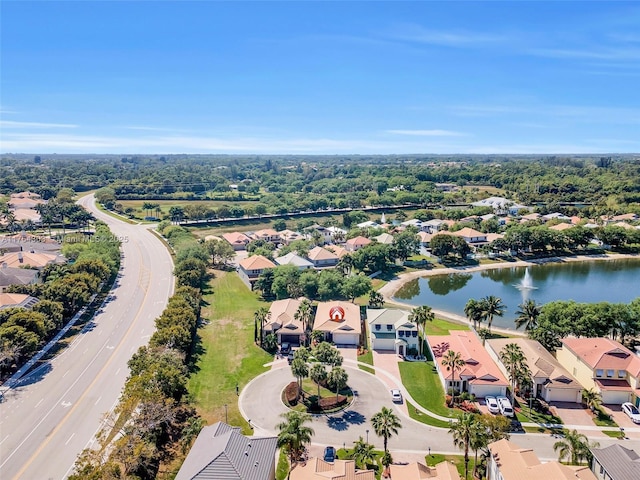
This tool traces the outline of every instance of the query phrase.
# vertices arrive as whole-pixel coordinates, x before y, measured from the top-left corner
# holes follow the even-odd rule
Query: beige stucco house
[[[361,342],[362,326],[362,317],[360,311],[360,307],[354,303],[342,301],[331,301],[329,302],[320,302],[317,307],[313,329],[323,332],[325,340],[335,343],[336,345],[353,346],[359,346]]]
[[[562,366],[570,373],[587,389],[594,389],[601,394],[602,402],[606,404],[620,404],[626,402],[634,402],[637,406],[638,400],[637,390],[640,386],[640,358],[618,342],[607,338],[564,338],[562,342],[562,347],[556,351],[556,357]]]

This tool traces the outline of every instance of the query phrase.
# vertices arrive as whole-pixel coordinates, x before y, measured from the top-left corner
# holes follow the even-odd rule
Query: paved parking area
[[[562,419],[563,423],[569,425],[575,425],[594,426],[593,418],[591,412],[580,404],[571,402],[551,402],[550,405],[552,412]]]
[[[398,365],[399,362],[404,360],[394,352],[390,351],[383,351],[373,350],[373,358],[374,366],[389,373],[393,378],[378,371],[376,373],[376,377],[380,379],[385,384],[389,390],[402,387],[400,372]],[[408,410],[405,401],[401,404],[397,405],[404,413],[408,415]]]
[[[608,404],[603,406],[603,410],[612,416],[614,421],[621,427],[626,428],[631,428],[638,427],[638,424],[634,424],[632,420],[623,412],[620,405],[612,405]]]

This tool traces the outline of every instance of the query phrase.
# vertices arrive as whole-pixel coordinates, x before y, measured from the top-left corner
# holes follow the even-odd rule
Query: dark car
[[[282,343],[280,350],[281,354],[283,355],[287,355],[291,350],[290,344],[288,343]]]
[[[332,446],[326,446],[324,450],[324,454],[323,458],[325,462],[333,463],[335,459],[336,453],[336,449]]]

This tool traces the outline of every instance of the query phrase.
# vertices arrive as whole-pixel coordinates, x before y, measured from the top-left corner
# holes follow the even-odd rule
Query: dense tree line
[[[260,200],[261,210],[250,212],[260,215],[262,211],[273,213],[371,205],[464,203],[479,199],[479,192],[473,188],[444,192],[436,187],[436,183],[450,183],[458,186],[489,185],[504,189],[514,200],[528,205],[547,204],[554,208],[561,202],[586,202],[594,206],[587,214],[622,213],[630,208],[640,213],[640,161],[634,157],[602,158],[594,156],[537,157],[481,156],[263,156],[189,155],[90,158],[52,155],[42,157],[38,163],[26,156],[5,156],[0,162],[0,194],[31,189],[50,199],[64,186],[79,191],[108,186],[117,199],[134,198],[154,200],[165,198],[194,199],[207,194],[211,198],[234,200]],[[235,211],[213,212],[219,216],[241,216],[248,212],[231,206]],[[196,215],[208,213],[190,212]]]
[[[63,246],[63,253],[73,260],[73,264],[57,265],[53,264],[45,267],[41,273],[42,283],[10,287],[10,292],[27,294],[37,298],[41,301],[31,310],[19,308],[8,309],[0,311],[0,373],[4,375],[29,358],[61,329],[65,321],[69,319],[99,291],[101,285],[105,284],[116,275],[120,263],[119,242],[111,233],[106,225],[98,222],[94,236],[83,236],[66,237],[67,242]]]

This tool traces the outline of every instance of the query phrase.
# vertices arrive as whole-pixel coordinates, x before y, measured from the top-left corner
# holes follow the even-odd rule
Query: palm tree
[[[472,477],[476,477],[477,470],[478,466],[478,450],[487,448],[487,447],[490,442],[489,437],[489,431],[482,422],[482,416],[478,417],[477,416],[478,426],[474,431],[469,443],[470,448],[474,451],[474,467]]]
[[[464,308],[464,312],[470,322],[473,322],[474,330],[477,330],[477,326],[482,320],[482,313],[481,302],[474,299],[469,299]]]
[[[590,448],[596,448],[600,446],[597,442],[589,443],[588,439],[585,435],[580,433],[576,429],[569,432],[566,432],[564,438],[554,443],[553,447],[554,451],[558,451],[559,457],[559,461],[563,461],[563,459],[568,458],[571,465],[577,465],[584,461],[591,462],[591,456]]]
[[[291,371],[293,375],[297,378],[298,386],[298,395],[300,396],[302,393],[302,383],[303,379],[309,375],[309,369],[307,363],[303,359],[299,358],[294,358],[291,364]]]
[[[457,422],[451,422],[450,426],[449,433],[453,435],[453,444],[459,448],[464,450],[465,475],[464,479],[468,479],[468,473],[469,451],[474,438],[478,435],[482,425],[478,422],[476,414],[468,413],[462,413]]]
[[[312,428],[304,425],[311,420],[311,416],[307,413],[295,411],[290,411],[281,415],[285,420],[275,426],[279,431],[277,442],[278,447],[282,448],[288,454],[290,462],[289,474],[294,462],[301,457],[305,450],[307,444],[311,443],[311,437],[315,434]]]
[[[340,258],[336,266],[337,268],[342,270],[344,275],[349,275],[354,265],[353,261],[353,257],[347,254]]]
[[[304,299],[300,304],[294,315],[294,320],[302,322],[302,329],[306,339],[307,333],[310,329],[310,323],[312,319],[312,306],[310,300]]]
[[[501,298],[490,295],[481,299],[482,307],[482,317],[487,320],[487,326],[490,332],[492,323],[494,316],[503,316],[503,315],[507,307],[503,304]]]
[[[526,362],[526,358],[520,346],[515,343],[509,343],[500,351],[499,356],[508,373],[511,384],[512,402],[515,400],[515,390],[518,378],[525,376],[528,372],[530,374],[529,368]]]
[[[599,408],[602,402],[601,394],[592,388],[593,389],[587,389],[582,391],[582,399],[588,408],[593,412],[598,408]]]
[[[425,326],[427,321],[433,321],[435,317],[434,313],[432,311],[431,307],[424,305],[413,309],[409,316],[409,320],[417,325],[421,333],[421,337],[419,343],[419,353],[422,357],[422,347],[424,339],[424,332]]]
[[[344,369],[338,366],[334,366],[328,374],[328,381],[333,385],[336,390],[336,402],[338,399],[340,390],[346,386],[348,381],[348,375]]]
[[[270,317],[270,311],[265,307],[260,307],[254,314],[254,322],[258,325],[260,338],[260,345],[262,348],[264,341],[264,328],[265,324],[269,321]]]
[[[318,403],[320,399],[320,387],[321,383],[327,380],[328,375],[324,365],[319,363],[314,364],[309,373],[310,379],[317,384],[318,390]]]
[[[388,453],[388,440],[393,434],[397,435],[399,430],[402,426],[398,417],[393,413],[392,409],[386,407],[382,407],[381,411],[373,415],[371,421],[372,426],[376,435],[383,437],[384,447],[384,452]]]
[[[353,459],[359,467],[365,469],[368,464],[373,464],[375,456],[375,447],[371,444],[365,442],[361,435],[358,440],[354,442],[353,454],[352,457]]]
[[[518,316],[515,320],[515,325],[517,329],[524,326],[526,331],[529,331],[537,327],[537,323],[541,312],[541,306],[537,304],[534,300],[530,299],[519,305],[519,310],[516,312]]]
[[[442,366],[446,367],[447,371],[451,371],[451,379],[452,401],[453,405],[454,390],[453,385],[455,378],[455,372],[462,369],[465,365],[465,362],[460,353],[452,350],[447,350],[443,357],[442,362]]]
[[[384,297],[378,291],[372,290],[371,291],[369,295],[369,300],[368,304],[370,308],[382,308],[384,304]]]

